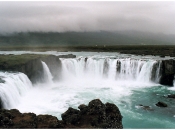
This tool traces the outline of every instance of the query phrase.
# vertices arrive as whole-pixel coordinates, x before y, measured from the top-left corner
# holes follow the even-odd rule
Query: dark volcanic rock
[[[3,109],[0,109],[0,128],[16,128],[14,129],[21,128],[63,128],[113,128],[123,128],[122,123],[122,117],[118,108],[116,105],[109,103],[103,104],[99,99],[95,99],[90,102],[88,106],[87,106],[83,104],[79,106],[80,111],[70,107],[66,112],[61,115],[63,120],[59,120],[55,117],[50,115],[37,115],[33,113],[21,113],[16,109],[7,110]]]
[[[67,54],[69,55],[62,55],[58,56],[50,55],[46,57],[41,59],[42,60],[46,63],[49,68],[50,71],[53,77],[53,81],[54,80],[60,79],[60,74],[62,66],[60,59],[61,58],[76,58],[76,56],[72,54]]]
[[[119,61],[118,60],[116,66],[116,70],[119,74],[121,70],[121,62]]]
[[[174,98],[175,100],[175,94],[171,94],[166,97],[170,98]]]
[[[137,105],[144,110],[152,111],[155,110],[150,107],[152,106],[145,106],[141,104]]]
[[[0,76],[0,83],[5,83],[5,82]]]
[[[1,96],[0,99],[0,109],[4,108],[3,107],[3,103],[1,99]]]
[[[41,61],[44,61],[47,65],[48,66],[51,73],[53,77],[53,80],[59,79],[60,77],[61,68],[62,68],[61,62],[59,58],[74,58],[77,56],[70,54],[66,55],[62,55],[58,56],[50,55],[43,57],[40,58],[40,57],[34,60],[32,60],[28,62],[19,68],[18,71],[25,73],[29,78],[32,82],[33,83],[35,83],[40,80],[41,82],[43,79],[43,67]]]
[[[37,128],[64,128],[64,126],[63,122],[58,120],[56,117],[49,115],[38,115],[37,118]]]
[[[119,129],[123,128],[122,123],[122,117],[118,108],[116,105],[109,103],[104,104],[98,99],[96,99],[89,102],[88,106],[87,106],[83,104],[78,107],[81,110],[79,111],[75,109],[71,108],[70,108],[64,113],[62,114],[62,118],[65,123],[66,121],[66,124],[69,124],[74,126],[74,128],[121,128]]]
[[[156,105],[156,106],[161,107],[167,107],[167,104],[163,102],[158,102]]]
[[[58,58],[76,58],[76,55],[70,54],[66,54],[68,55],[59,55]]]
[[[154,82],[158,83],[161,82],[156,79],[157,75],[159,72],[158,73],[159,69],[158,68],[160,67],[161,63],[161,61],[157,61],[159,62],[154,63],[152,68],[151,75],[151,80]],[[156,80],[157,80],[157,81],[156,82]]]
[[[35,60],[31,60],[26,63],[19,66],[14,69],[14,71],[18,71],[23,73],[26,74],[32,83],[37,83],[35,82],[43,80],[43,74],[44,76],[43,71],[43,67],[40,59],[33,59]]]
[[[53,80],[59,79],[60,78],[60,74],[59,76],[62,67],[61,62],[59,58],[59,57],[52,55],[50,55],[50,56],[42,58],[41,60],[45,62],[49,68],[50,71],[53,77]]]
[[[0,112],[0,128],[16,128],[14,129],[21,128],[63,128],[64,126],[61,120],[60,122],[56,117],[49,115],[40,115],[36,116],[36,114],[32,113],[20,113],[17,109],[13,109],[9,110],[1,109]]]
[[[160,72],[161,76],[160,80],[160,84],[164,85],[173,86],[173,82],[175,73],[175,60],[171,59],[169,60],[163,60],[161,65]]]
[[[35,82],[44,80],[43,75],[44,77],[43,71],[43,67],[41,61],[43,61],[46,63],[50,70],[54,78],[55,79],[59,79],[60,75],[59,76],[61,69],[61,62],[59,58],[75,58],[76,56],[71,54],[65,55],[56,56],[52,55],[44,55],[28,54],[25,54],[21,55],[0,55],[0,70],[9,71],[15,71],[21,72],[27,75],[28,77],[32,82],[33,83],[37,83]]]
[[[64,122],[69,123],[73,125],[76,125],[80,119],[80,114],[79,116],[80,111],[73,108],[69,107],[67,111],[61,115],[63,121],[66,121]]]

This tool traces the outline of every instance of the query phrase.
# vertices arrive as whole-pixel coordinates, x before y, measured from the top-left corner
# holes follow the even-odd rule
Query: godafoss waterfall
[[[87,104],[94,99],[99,99],[104,103],[108,102],[117,105],[123,118],[122,119],[123,128],[175,128],[175,100],[173,96],[175,93],[175,87],[173,86],[175,70],[175,61],[173,57],[145,56],[128,55],[124,54],[114,53],[76,52],[36,52],[14,51],[9,52],[5,51],[0,51],[4,56],[41,55],[41,58],[33,59],[29,62],[26,62],[19,65],[18,64],[12,65],[4,61],[2,65],[0,65],[0,93],[1,107],[7,109],[18,109],[21,113],[32,112],[38,115],[39,114],[47,114],[55,116],[59,119],[61,119],[61,114],[65,112],[70,107],[77,109],[80,104]],[[46,57],[46,54],[52,56]],[[68,54],[74,54],[72,55],[66,55]]]

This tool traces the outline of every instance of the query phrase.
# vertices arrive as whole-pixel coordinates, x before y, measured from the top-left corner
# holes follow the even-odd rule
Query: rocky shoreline
[[[17,128],[62,128],[82,128],[80,129],[88,128],[110,128],[121,129],[123,128],[122,121],[122,116],[118,108],[115,104],[109,103],[108,102],[104,104],[98,99],[93,99],[95,100],[90,101],[88,105],[87,106],[83,104],[82,104],[78,107],[80,110],[75,109],[70,107],[67,111],[62,114],[62,120],[58,120],[55,116],[47,115],[37,115],[33,113],[21,113],[16,109],[7,110],[3,109],[0,109],[0,128]]]

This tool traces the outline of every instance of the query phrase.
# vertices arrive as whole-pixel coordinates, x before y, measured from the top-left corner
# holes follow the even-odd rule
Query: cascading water
[[[42,61],[41,62],[43,66],[44,75],[44,79],[46,83],[53,83],[52,78],[53,80],[53,77],[46,63]]]
[[[123,124],[124,128],[174,128],[174,112],[175,104],[168,104],[168,108],[162,109],[155,106],[155,105],[160,99],[165,102],[169,100],[163,97],[173,91],[162,85],[158,84],[161,76],[160,70],[161,60],[134,56],[121,56],[117,53],[114,57],[114,54],[107,56],[106,53],[99,55],[99,53],[86,55],[83,53],[76,58],[60,58],[62,69],[60,72],[60,79],[56,82],[51,81],[53,77],[49,69],[50,69],[45,62],[41,61],[43,66],[45,83],[40,84],[36,84],[32,87],[31,83],[25,75],[21,73],[14,74],[1,72],[1,75],[7,78],[0,78],[6,82],[4,83],[0,83],[1,99],[6,109],[15,108],[23,112],[33,112],[37,114],[50,114],[56,116],[61,120],[61,114],[66,111],[70,107],[76,108],[81,104],[86,104],[93,99],[99,98],[103,102],[110,102],[116,104],[119,108],[123,117]],[[144,110],[139,108],[139,104],[149,106],[153,111]],[[19,78],[15,79],[14,77],[22,77],[23,81]],[[7,74],[11,75],[12,79]],[[21,85],[20,89],[17,88]],[[10,79],[8,83],[8,79]]]
[[[30,81],[26,75],[22,73],[12,73],[4,72],[0,72],[0,78],[2,78],[3,82],[4,83],[0,83],[0,98],[3,104],[2,104],[4,108],[9,109],[16,107],[20,102],[21,97],[25,95],[30,88],[31,90],[32,85]]]
[[[147,82],[151,82],[153,78],[154,79],[156,79],[152,82],[157,82],[160,76],[159,73],[160,69],[160,65],[156,68],[155,72],[154,77],[152,77],[153,73],[152,69],[155,63],[157,63],[160,61],[152,60],[144,60],[127,58],[125,59],[117,59],[103,58],[97,59],[99,58],[89,58],[79,57],[81,58],[73,59],[60,59],[62,60],[63,70],[63,75],[66,79],[69,76],[81,78],[82,77],[86,77],[86,78],[90,77],[95,78],[104,78],[104,77],[111,80],[124,80],[122,79],[129,80],[142,81]]]

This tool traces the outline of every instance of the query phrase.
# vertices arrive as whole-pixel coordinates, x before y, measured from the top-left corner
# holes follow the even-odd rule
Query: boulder
[[[13,128],[17,129],[22,128],[31,128],[29,129],[38,128],[62,128],[60,129],[67,128],[115,128],[119,128],[119,129],[123,128],[122,121],[122,117],[120,112],[117,106],[113,104],[109,103],[104,104],[98,99],[96,99],[89,102],[88,106],[81,104],[78,108],[81,110],[77,110],[75,109],[70,107],[67,111],[62,114],[62,120],[58,120],[55,116],[47,115],[37,115],[33,113],[21,113],[16,109],[7,110],[3,109],[0,109],[0,128],[8,128],[12,129]]]
[[[0,83],[5,83],[5,82],[0,76]]]
[[[65,123],[74,126],[74,128],[119,128],[119,129],[123,128],[122,123],[122,117],[118,108],[116,105],[109,103],[104,104],[98,99],[96,99],[89,102],[88,106],[87,106],[83,104],[78,107],[80,110],[81,111],[71,108],[69,108],[66,112],[62,114],[62,118]]]
[[[141,104],[140,103],[137,107],[144,109],[143,110],[153,111],[155,110],[150,107],[152,106],[145,106]]]
[[[166,97],[170,98],[174,98],[175,100],[175,94],[171,94]]]
[[[64,128],[64,126],[63,122],[58,120],[56,117],[49,115],[38,115],[37,118],[37,122],[36,120],[37,124],[37,128],[41,128],[39,129],[46,128]]]
[[[77,125],[80,119],[80,113],[79,115],[80,111],[73,108],[69,107],[67,111],[61,115],[63,121],[70,124],[75,125]]]
[[[156,105],[156,106],[161,107],[167,107],[168,105],[166,103],[162,102],[158,102]]]

